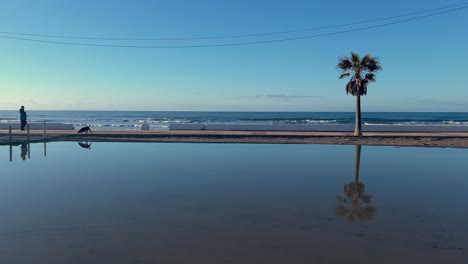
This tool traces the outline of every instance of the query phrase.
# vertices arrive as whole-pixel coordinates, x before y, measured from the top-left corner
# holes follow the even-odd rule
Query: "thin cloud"
[[[284,101],[289,100],[311,99],[314,98],[319,98],[322,96],[303,95],[293,95],[275,94],[258,94],[252,97],[248,97],[248,98],[259,99],[263,99],[280,100]]]
[[[414,103],[428,105],[452,105],[450,106],[459,105],[464,105],[464,106],[468,105],[468,101],[450,100],[429,99],[410,99],[408,100],[404,100],[401,102],[405,102]]]

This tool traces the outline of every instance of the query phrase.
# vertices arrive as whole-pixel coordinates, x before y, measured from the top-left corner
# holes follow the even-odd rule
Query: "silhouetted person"
[[[25,131],[25,127],[27,123],[27,117],[26,113],[24,109],[24,105],[23,107],[22,105],[19,111],[20,113],[21,129],[21,130]]]
[[[21,147],[21,156],[22,160],[26,160],[26,156],[28,151],[28,148],[26,143],[22,143],[20,149]]]

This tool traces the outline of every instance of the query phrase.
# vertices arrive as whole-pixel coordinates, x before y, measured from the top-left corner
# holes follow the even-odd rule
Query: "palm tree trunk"
[[[361,110],[360,95],[356,96],[356,120],[354,136],[362,136],[361,123]]]
[[[360,163],[361,151],[361,145],[355,145],[355,179],[355,183],[357,184],[359,180]]]

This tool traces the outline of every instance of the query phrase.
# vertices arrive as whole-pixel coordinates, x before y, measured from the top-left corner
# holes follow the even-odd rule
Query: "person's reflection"
[[[26,156],[28,152],[28,147],[26,143],[22,143],[20,148],[21,150],[21,158],[22,160],[26,160]]]
[[[355,165],[354,182],[349,183],[344,185],[344,192],[347,198],[339,196],[337,198],[340,203],[336,209],[336,215],[347,219],[348,223],[353,223],[356,218],[362,223],[372,220],[376,212],[376,208],[371,204],[373,198],[371,194],[365,193],[364,184],[359,181],[360,160],[361,152],[361,145],[355,145]]]

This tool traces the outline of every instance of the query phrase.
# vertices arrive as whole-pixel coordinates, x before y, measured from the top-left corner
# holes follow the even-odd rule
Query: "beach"
[[[447,147],[468,148],[468,132],[463,132],[367,132],[361,137],[355,137],[352,132],[326,132],[262,131],[210,131],[206,130],[190,131],[131,131],[127,130],[123,131],[95,131],[91,134],[77,134],[77,130],[48,130],[44,139],[43,130],[30,130],[30,142],[41,142],[45,140],[50,142],[71,141],[110,142],[181,142],[204,143],[252,143],[275,144],[328,144],[351,145],[357,144],[364,145],[399,146],[438,147]],[[12,130],[12,144],[19,144],[24,143],[28,140],[26,131]],[[5,145],[10,144],[10,140],[8,130],[0,130],[0,144]]]
[[[468,113],[434,112],[363,112],[363,137],[358,138],[353,136],[355,120],[355,113],[351,112],[199,112],[169,111],[29,111],[30,141],[35,142],[44,141],[42,126],[46,122],[46,141],[152,142],[256,143],[275,144],[351,144],[399,146],[458,147],[468,147]],[[18,130],[19,122],[17,111],[0,111],[0,144],[5,145],[10,144],[8,133],[8,126],[13,127],[12,144],[24,143],[27,139],[26,132]],[[78,129],[89,124],[94,134],[82,135],[77,134]],[[150,130],[141,130],[143,124]]]
[[[371,4],[344,1],[235,1],[112,1],[32,1],[4,1],[0,42],[3,49],[0,110],[0,264],[140,264],[157,263],[250,264],[369,263],[388,264],[468,264],[468,255],[468,145],[468,92],[464,77],[468,2],[406,1],[402,6],[386,0]]]

